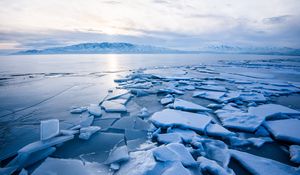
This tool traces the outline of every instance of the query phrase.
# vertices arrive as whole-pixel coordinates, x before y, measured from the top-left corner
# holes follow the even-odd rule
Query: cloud
[[[279,24],[287,22],[287,20],[288,20],[293,16],[291,15],[282,15],[284,16],[279,16],[268,18],[264,18],[263,21],[265,24]]]
[[[226,0],[221,2],[218,0],[187,0],[181,1],[159,0],[127,0],[122,1],[116,0],[88,0],[84,1],[78,0],[73,0],[72,3],[59,0],[44,1],[36,0],[0,0],[0,6],[5,8],[0,8],[0,42],[5,48],[10,47],[17,49],[27,48],[31,49],[65,45],[82,42],[120,41],[159,45],[165,47],[188,48],[197,48],[202,45],[207,44],[222,44],[227,43],[233,45],[247,44],[250,45],[264,45],[287,46],[300,47],[298,39],[300,27],[300,1],[296,0],[274,0],[264,1],[256,0],[248,1]]]

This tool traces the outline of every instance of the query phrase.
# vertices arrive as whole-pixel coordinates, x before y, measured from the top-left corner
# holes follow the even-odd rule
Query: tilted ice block
[[[49,120],[45,120],[41,121],[40,128],[40,139],[42,140],[46,140],[54,137],[59,134],[59,120],[57,119],[51,119]]]
[[[202,114],[193,113],[170,109],[164,109],[164,110],[157,112],[152,115],[150,119],[154,124],[158,126],[167,128],[168,127],[178,127],[200,131],[204,131],[207,125],[211,122],[212,118],[209,116]]]
[[[113,149],[110,153],[108,158],[105,162],[105,164],[117,163],[122,162],[128,161],[129,159],[128,149],[126,145],[118,147],[117,147]]]
[[[25,146],[19,150],[18,151],[19,154],[24,153],[29,153],[27,154],[34,152],[50,147],[55,145],[60,144],[69,140],[73,139],[75,137],[72,135],[68,136],[62,136],[56,137],[43,141],[37,141],[29,144]]]
[[[233,157],[241,163],[243,167],[244,167],[250,172],[255,175],[268,175],[272,174],[281,175],[300,175],[300,171],[298,168],[287,165],[276,161],[258,156],[253,155],[248,153],[235,150],[230,150],[231,156]]]

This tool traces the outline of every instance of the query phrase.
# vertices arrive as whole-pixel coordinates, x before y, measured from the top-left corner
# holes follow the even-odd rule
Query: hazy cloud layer
[[[196,49],[204,45],[218,44],[264,46],[277,46],[300,47],[300,43],[299,39],[300,33],[300,1],[296,0],[247,0],[243,1],[237,0],[182,0],[178,1],[166,0],[146,0],[142,1],[138,0],[123,1],[113,0],[88,0],[84,1],[78,0],[67,1],[55,0],[48,1],[32,0],[0,0],[0,49],[27,49],[42,48],[84,42],[119,41],[132,42],[142,44],[153,44],[162,46],[186,49]]]

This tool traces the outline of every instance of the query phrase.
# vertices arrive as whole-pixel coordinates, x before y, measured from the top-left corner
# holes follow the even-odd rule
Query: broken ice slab
[[[26,153],[18,154],[12,161],[11,160],[7,166],[8,167],[16,167],[16,170],[21,170],[21,169],[29,166],[37,162],[46,158],[50,155],[55,152],[56,148],[54,147],[50,147],[39,151],[34,152],[30,154]]]
[[[178,143],[182,142],[182,140],[179,134],[175,133],[166,133],[162,134],[158,134],[157,137],[157,141],[160,143],[168,144],[169,143]]]
[[[150,115],[150,114],[147,108],[143,107],[138,114],[138,117],[144,118],[148,118]]]
[[[162,88],[161,90],[160,88],[158,92],[161,93],[175,94],[179,95],[183,95],[184,93],[185,92],[172,88]]]
[[[167,132],[170,133],[175,133],[181,137],[181,140],[187,143],[190,143],[197,134],[196,132],[192,130],[188,130],[176,128],[170,128],[172,129],[168,129]]]
[[[89,108],[88,106],[88,111],[90,114],[95,116],[96,117],[100,117],[102,115],[102,111],[100,106],[96,104],[90,104]]]
[[[226,137],[231,136],[233,136],[237,134],[228,130],[222,126],[218,124],[216,124],[210,123],[206,128],[206,134],[209,136]]]
[[[300,146],[298,145],[291,145],[289,148],[290,156],[290,160],[295,163],[300,164]]]
[[[232,106],[232,104],[227,104],[221,109],[215,111],[215,113],[221,121],[223,126],[226,127],[240,130],[244,131],[253,132],[260,126],[265,119],[264,117],[260,117],[255,115],[241,110]]]
[[[80,132],[78,131],[80,130],[60,130],[60,134],[65,135],[74,135]]]
[[[134,175],[151,174],[148,172],[150,172],[154,169],[157,164],[157,163],[154,158],[152,153],[152,149],[150,149],[150,150],[130,152],[129,157],[130,155],[130,157],[129,161],[123,163],[121,167],[118,171],[113,174],[115,175]],[[158,174],[160,173],[155,173]]]
[[[200,167],[203,172],[208,172],[213,175],[235,175],[235,174],[232,169],[228,168],[224,168],[217,163],[216,161],[208,159],[204,157],[198,157],[196,161],[200,163]]]
[[[242,101],[249,102],[266,102],[267,100],[264,95],[260,93],[256,93],[252,92],[253,93],[241,93],[238,98],[239,99]]]
[[[71,115],[72,114],[80,114],[86,111],[87,111],[87,107],[77,107],[70,110]]]
[[[168,106],[174,109],[182,110],[187,111],[193,111],[197,112],[202,111],[211,111],[211,109],[209,109],[200,105],[196,104],[195,103],[180,99],[176,98],[174,101],[174,103]]]
[[[226,92],[227,90],[228,89],[224,87],[219,85],[203,85],[195,87],[198,89],[201,89],[213,91],[217,91]]]
[[[88,116],[88,117],[81,120],[79,124],[81,128],[82,127],[86,127],[90,126],[93,122],[94,120],[94,116]]]
[[[126,112],[127,110],[127,108],[122,104],[111,101],[104,101],[101,105],[107,113],[108,112]]]
[[[258,175],[268,175],[272,174],[281,175],[300,175],[300,169],[269,159],[253,155],[248,153],[235,150],[230,150],[231,156],[233,157],[240,162],[243,167],[253,174]]]
[[[181,162],[177,161],[173,162],[171,162],[169,166],[167,164],[167,167],[162,174],[163,175],[173,175],[177,174],[180,175],[178,174],[183,175],[191,175],[190,171],[183,166]]]
[[[108,170],[110,169],[105,165],[93,162],[94,163],[88,162],[82,162],[81,160],[73,159],[63,159],[53,158],[49,157],[31,174],[34,175],[48,175],[53,174],[62,175],[66,175],[70,174],[75,175],[89,175],[100,174],[111,175],[114,173]]]
[[[111,100],[116,99],[126,94],[128,94],[128,91],[123,89],[116,89],[111,93],[109,93],[106,99],[107,100]]]
[[[300,120],[296,119],[287,119],[283,120],[267,121],[266,120],[265,125],[266,127],[277,140],[284,141],[292,143],[300,144],[300,131],[299,133]]]
[[[59,144],[63,143],[74,138],[74,135],[70,135],[68,136],[60,136],[52,138],[47,140],[34,142],[29,144],[25,146],[19,150],[18,151],[19,154],[25,153],[29,154],[46,148]]]
[[[200,114],[170,109],[165,109],[163,110],[155,113],[151,116],[150,120],[157,126],[166,128],[169,127],[178,127],[186,129],[191,129],[203,132],[208,124],[211,122],[212,118],[209,116],[204,114]]]
[[[206,99],[215,101],[220,102],[223,100],[220,98],[224,97],[225,93],[225,92],[209,91],[197,91],[193,93],[193,97],[203,98]]]
[[[105,162],[105,164],[119,163],[128,161],[129,159],[128,149],[126,145],[122,145],[124,146],[117,147],[113,149],[110,153],[108,158]]]
[[[79,138],[81,139],[88,140],[91,136],[92,135],[101,129],[99,126],[90,126],[82,128],[80,130]]]
[[[41,121],[40,126],[40,139],[42,140],[46,140],[54,137],[58,135],[59,133],[59,120],[57,119],[52,119],[48,120],[45,120]]]
[[[120,119],[121,117],[121,113],[108,113],[104,112],[101,118],[102,119]]]
[[[248,109],[249,113],[250,113],[257,116],[264,118],[273,116],[288,115],[300,115],[300,112],[296,110],[280,105],[276,104],[265,104],[255,107],[251,107]]]
[[[170,94],[167,95],[163,98],[160,100],[160,102],[162,105],[166,105],[173,102],[174,101],[174,97]]]
[[[189,167],[197,166],[197,164],[196,162],[190,153],[185,146],[179,143],[171,143],[167,145],[161,145],[161,146],[154,149],[153,151],[153,155],[157,161],[166,162],[175,161],[179,161],[185,166],[191,166]]]

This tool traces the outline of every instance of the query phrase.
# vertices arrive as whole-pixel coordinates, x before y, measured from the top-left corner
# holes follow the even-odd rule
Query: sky
[[[88,42],[129,42],[139,44],[153,45],[172,48],[194,50],[205,46],[218,45],[263,47],[287,47],[300,48],[300,0],[176,0],[85,0],[0,0],[0,51],[13,50],[39,49]]]

